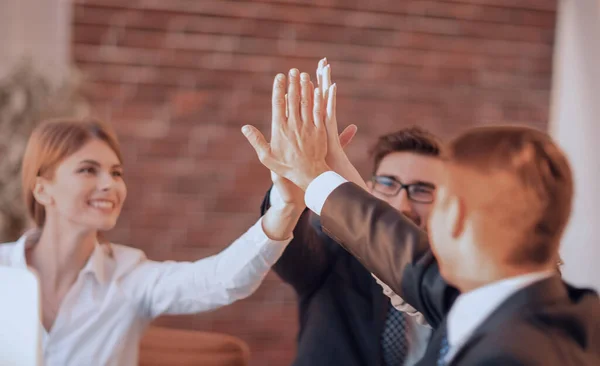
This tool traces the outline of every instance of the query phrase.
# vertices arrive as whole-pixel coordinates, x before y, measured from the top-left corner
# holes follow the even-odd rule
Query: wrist
[[[343,177],[347,180],[356,184],[366,190],[368,190],[364,180],[360,174],[356,169],[345,154],[335,159],[330,165],[331,170],[332,170]]]
[[[262,218],[262,230],[269,239],[277,241],[290,240],[293,236],[293,231],[298,221],[304,210],[297,205],[285,205],[278,207],[270,207]]]
[[[332,170],[324,161],[322,162],[314,163],[307,167],[294,179],[294,183],[304,191],[306,190],[312,181],[322,174],[326,172]]]
[[[271,209],[278,215],[288,217],[300,216],[306,208],[305,202],[283,202],[276,206],[272,206]]]
[[[335,152],[336,151],[329,153],[331,154],[327,156],[326,162],[332,170],[343,169],[344,169],[351,163],[348,157],[344,151],[342,150],[343,151]]]

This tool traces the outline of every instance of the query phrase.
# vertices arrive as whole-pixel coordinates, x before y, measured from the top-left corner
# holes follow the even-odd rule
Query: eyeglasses
[[[418,182],[410,184],[404,184],[396,178],[392,176],[373,176],[371,180],[373,184],[373,190],[378,193],[385,196],[393,197],[399,194],[404,189],[406,189],[407,197],[414,202],[423,203],[432,203],[435,195],[435,187],[433,184],[424,182]]]

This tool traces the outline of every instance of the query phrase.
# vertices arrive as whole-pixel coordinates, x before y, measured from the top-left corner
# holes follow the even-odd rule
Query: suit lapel
[[[564,284],[558,276],[553,277],[537,282],[515,293],[502,303],[498,307],[473,333],[469,339],[457,352],[450,363],[452,365],[456,364],[462,357],[489,333],[496,331],[501,326],[517,319],[522,318],[533,311],[539,310],[542,305],[566,298],[568,294]]]

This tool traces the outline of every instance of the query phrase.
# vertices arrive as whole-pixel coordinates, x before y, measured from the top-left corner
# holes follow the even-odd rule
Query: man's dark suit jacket
[[[350,254],[320,231],[318,216],[307,210],[302,216],[294,231],[294,238],[273,268],[278,275],[295,289],[299,302],[299,332],[296,358],[293,366],[382,366],[380,339],[389,305],[389,299],[382,293],[382,289],[367,270]],[[269,206],[269,192],[262,205],[263,215]]]
[[[566,366],[600,365],[600,301],[597,294],[590,290],[575,288],[566,284],[557,276],[533,284],[517,292],[500,305],[477,329],[452,360],[451,365],[487,365],[494,366],[515,365]],[[422,313],[435,330],[421,365],[436,365],[441,340],[446,328],[446,316],[458,293],[456,289],[447,284],[441,276],[435,259],[430,251],[426,235],[409,220],[386,203],[377,199],[352,183],[345,183],[333,191],[325,203],[320,216],[323,231],[356,257],[360,262],[406,301]]]

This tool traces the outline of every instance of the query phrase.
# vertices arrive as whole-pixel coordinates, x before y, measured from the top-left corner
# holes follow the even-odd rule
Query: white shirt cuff
[[[332,171],[328,171],[321,174],[310,183],[305,192],[305,202],[307,207],[318,215],[320,215],[325,202],[330,194],[338,187],[348,181],[338,174]]]

